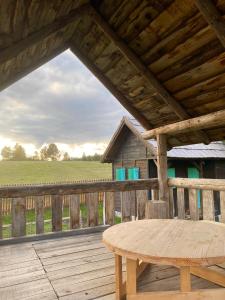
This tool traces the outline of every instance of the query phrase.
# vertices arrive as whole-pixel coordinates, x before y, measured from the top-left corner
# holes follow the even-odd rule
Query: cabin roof
[[[186,119],[225,109],[225,91],[224,87],[225,79],[225,37],[224,30],[225,0],[210,1],[186,0],[137,1],[117,0],[89,0],[25,1],[2,1],[0,8],[0,91],[5,88],[65,50],[70,49],[92,72],[120,102],[142,125],[146,130]],[[176,146],[221,140],[225,139],[225,124],[216,127],[212,126],[204,130],[183,134],[176,134],[168,137],[168,145]]]
[[[143,126],[135,119],[131,117],[123,117],[118,128],[117,129],[103,155],[102,162],[106,163],[112,162],[114,159],[118,149],[124,141],[124,136],[128,133],[127,129],[131,131],[143,144],[143,145],[149,149],[152,155],[152,158],[156,158],[157,148],[157,144],[156,140],[152,139],[147,141],[142,138],[142,134],[144,130]],[[225,159],[225,145],[222,141],[217,141],[206,145],[202,143],[198,144],[188,145],[175,147],[168,151],[167,150],[167,154],[168,158],[189,159],[211,159],[209,158],[218,159]]]

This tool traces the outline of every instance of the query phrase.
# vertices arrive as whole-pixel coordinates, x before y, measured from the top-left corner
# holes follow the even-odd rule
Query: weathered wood
[[[89,10],[89,14],[90,16],[109,38],[119,49],[136,69],[139,73],[140,72],[145,79],[155,90],[162,98],[174,111],[181,120],[185,119],[189,116],[185,111],[180,105],[169,93],[151,72],[142,62],[138,57],[124,42],[111,28],[108,24],[97,12],[94,8],[90,7]]]
[[[158,188],[158,181],[155,177],[154,179],[142,179],[131,181],[132,180],[120,181],[104,181],[85,183],[52,184],[34,185],[24,186],[4,187],[0,187],[0,197],[4,198],[32,196],[55,195],[55,194],[60,195],[67,195],[97,192],[112,191],[118,191],[141,190],[154,188]]]
[[[144,133],[142,135],[144,139],[149,139],[161,134],[166,134],[170,135],[177,134],[203,129],[220,126],[225,125],[225,110],[221,110],[221,111],[214,112],[206,115],[189,119],[160,127],[147,131]]]
[[[181,219],[185,219],[185,208],[184,193],[184,188],[177,188],[177,200],[178,214],[178,218]]]
[[[87,225],[91,227],[97,226],[98,224],[98,193],[90,193],[86,194],[86,200],[88,213],[87,214]]]
[[[179,187],[192,189],[209,190],[220,191],[224,191],[225,189],[225,180],[223,179],[211,179],[203,178],[199,179],[175,178],[169,178],[168,181],[168,185],[171,187]]]
[[[225,191],[221,191],[220,194],[220,203],[221,217],[220,221],[223,223],[225,223]]]
[[[164,201],[160,200],[152,200],[146,202],[145,213],[145,218],[148,219],[164,219],[168,218],[168,203]]]
[[[172,218],[173,218],[175,214],[174,203],[174,188],[169,188],[169,217]]]
[[[0,51],[0,63],[3,63],[11,59],[27,48],[30,47],[54,33],[58,31],[62,28],[73,22],[75,22],[80,16],[83,12],[84,14],[87,9],[87,5],[84,5],[77,8],[72,11],[67,15],[60,18],[49,24],[37,31],[32,33],[23,39],[19,41],[14,43],[8,47]]]
[[[139,190],[141,191],[136,191],[137,208],[137,215],[138,219],[144,219],[145,217],[145,210],[146,204],[148,200],[148,191],[146,190]]]
[[[210,0],[195,0],[196,5],[206,20],[214,31],[224,48],[225,48],[225,23],[223,18],[220,13],[217,9],[214,3]]]
[[[157,168],[159,187],[159,200],[167,202],[169,205],[169,190],[167,180],[167,140],[165,135],[158,135],[157,138]]]
[[[36,234],[39,234],[44,233],[44,196],[38,196],[34,198],[35,204],[36,223]]]
[[[113,192],[106,192],[105,195],[105,224],[114,225],[115,221],[115,193]]]
[[[215,219],[214,199],[214,198],[212,190],[203,190],[202,194],[203,212],[203,219],[205,220],[209,220],[214,221]]]
[[[26,209],[26,199],[24,198],[13,198],[12,201],[12,236],[14,237],[18,237],[26,235],[26,217],[25,213]]]
[[[129,101],[116,87],[100,70],[96,65],[92,62],[71,42],[71,44],[70,49],[95,76],[99,79],[102,83],[127,110],[129,112],[146,128],[150,129],[152,127],[150,123],[134,106],[130,105]]]
[[[152,200],[158,200],[159,198],[159,191],[155,189],[152,189],[151,192]]]
[[[2,200],[0,197],[0,238],[1,240],[3,236],[2,227],[3,223],[2,214]]]
[[[198,201],[198,191],[195,189],[189,189],[189,202],[190,216],[192,220],[199,220],[199,216]]]
[[[120,193],[121,201],[121,210],[122,218],[122,222],[126,222],[131,220],[131,202],[133,197],[132,196],[132,192],[128,191],[126,192],[122,192]]]
[[[70,229],[76,229],[80,227],[80,195],[70,195],[70,225]]]
[[[61,195],[53,195],[52,198],[52,230],[53,232],[62,231],[62,206],[63,200]]]

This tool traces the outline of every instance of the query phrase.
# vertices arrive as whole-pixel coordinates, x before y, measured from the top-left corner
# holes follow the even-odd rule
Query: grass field
[[[42,183],[46,183],[66,181],[73,181],[89,179],[93,180],[94,179],[111,178],[111,164],[103,164],[99,162],[81,161],[55,161],[51,162],[45,161],[0,161],[0,185],[9,184],[23,184]]]

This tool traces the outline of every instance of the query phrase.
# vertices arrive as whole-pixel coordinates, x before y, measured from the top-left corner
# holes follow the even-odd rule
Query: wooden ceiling
[[[38,1],[34,0],[20,1],[1,1],[0,12],[0,91],[60,53],[69,48],[93,73],[111,92],[132,115],[147,129],[153,128],[220,110],[225,109],[225,25],[224,21],[225,13],[225,0],[128,0],[95,0],[90,2],[86,0],[44,0]],[[175,134],[169,137],[169,145],[174,146],[225,139],[225,129],[222,125],[193,133],[181,134]]]

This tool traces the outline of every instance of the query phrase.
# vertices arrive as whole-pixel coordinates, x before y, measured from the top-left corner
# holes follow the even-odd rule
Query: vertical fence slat
[[[0,200],[0,239],[4,238],[3,237],[3,233],[2,228],[3,223],[2,216],[3,216],[2,211],[2,205],[3,203],[1,197]]]
[[[121,200],[121,208],[122,218],[122,222],[126,222],[131,220],[131,202],[132,196],[129,190],[125,192],[121,192],[120,194]]]
[[[170,218],[174,218],[174,188],[172,187],[173,188],[169,188],[169,216]]]
[[[80,195],[75,194],[70,196],[70,229],[75,229],[80,227]]]
[[[220,204],[221,216],[221,220],[219,220],[223,223],[225,223],[225,191],[220,191]]]
[[[199,216],[198,201],[198,191],[195,189],[189,189],[189,204],[190,214],[190,218],[193,220],[199,220]]]
[[[203,219],[206,220],[210,220],[214,221],[215,217],[214,201],[214,197],[213,192],[212,190],[203,190],[202,194],[203,200]]]
[[[136,191],[137,207],[137,215],[138,219],[144,219],[145,217],[145,210],[146,204],[148,200],[148,191],[146,190],[138,190]]]
[[[62,231],[62,210],[63,196],[59,195],[53,195],[52,198],[52,231],[54,232],[58,231]]]
[[[12,201],[12,236],[15,237],[25,236],[26,234],[26,216],[25,212],[26,208],[26,199],[24,198],[13,198]]]
[[[105,195],[105,223],[109,225],[113,225],[115,222],[115,193],[113,192],[106,192]]]
[[[151,199],[154,200],[159,200],[159,190],[153,189],[151,191]]]
[[[88,218],[87,223],[89,227],[93,227],[98,225],[98,193],[88,193],[86,196],[88,212]]]
[[[36,234],[39,234],[44,233],[44,196],[38,196],[34,197],[35,206],[36,222]]]
[[[184,192],[184,188],[177,188],[177,199],[178,215],[178,219],[185,219],[185,209]]]

